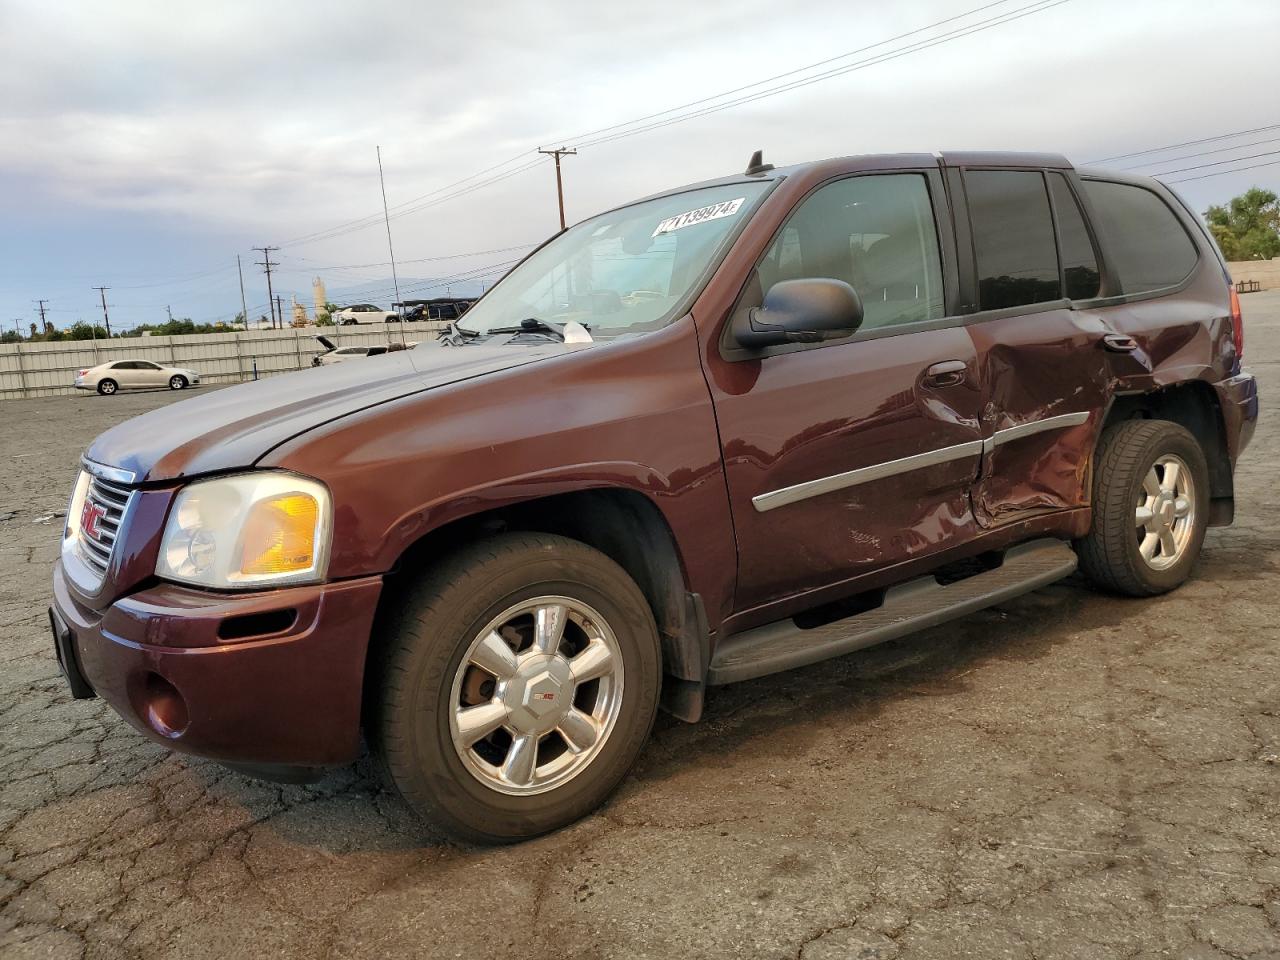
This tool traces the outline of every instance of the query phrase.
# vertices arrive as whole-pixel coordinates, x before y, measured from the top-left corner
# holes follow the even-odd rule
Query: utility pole
[[[279,325],[279,329],[284,329],[282,304],[281,303],[281,296],[277,295],[275,298],[275,304],[276,312],[279,316],[280,320]]]
[[[108,339],[111,335],[111,332],[107,307],[105,296],[105,291],[110,288],[102,286],[92,288],[99,291],[100,293],[104,316],[104,321]]]
[[[383,190],[383,220],[387,227],[387,251],[392,257],[392,283],[396,289],[396,302],[399,303],[399,280],[396,275],[396,251],[392,246],[392,219],[387,211],[387,181],[383,176],[383,150],[380,146],[375,148],[378,150],[378,182]],[[401,346],[404,347],[404,324],[401,324]],[[402,312],[405,307],[401,307]]]
[[[166,309],[168,317],[169,322],[172,323],[173,319],[171,308],[169,305],[166,305]]]
[[[278,250],[278,247],[253,247],[252,249],[262,252],[265,260],[256,262],[259,266],[263,266],[265,270],[268,288],[268,298],[269,306],[272,311],[272,325],[274,330],[276,317],[275,312],[275,299],[272,291],[271,278],[271,267],[280,265],[276,262],[271,262],[270,253]]]
[[[43,299],[37,301],[41,320],[41,330],[44,330],[46,319],[46,311],[45,304],[50,301]]]
[[[569,149],[563,147],[551,150],[539,149],[539,153],[553,156],[555,161],[556,180],[560,223],[560,227],[562,231],[566,228],[566,222],[564,208],[564,200],[561,169],[561,156],[576,155],[576,149]]]
[[[247,313],[247,303],[246,303],[241,259],[239,254],[237,254],[237,264],[242,302],[242,311],[244,323],[244,328],[247,332],[249,328],[249,323]]]

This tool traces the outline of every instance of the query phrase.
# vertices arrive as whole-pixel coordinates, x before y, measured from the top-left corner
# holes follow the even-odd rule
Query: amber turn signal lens
[[[281,574],[307,570],[314,562],[319,505],[313,496],[302,493],[287,493],[261,500],[253,505],[244,527],[241,575]]]

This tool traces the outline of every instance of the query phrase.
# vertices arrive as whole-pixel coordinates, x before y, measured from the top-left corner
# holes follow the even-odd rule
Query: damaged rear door
[[[975,346],[984,404],[982,414],[984,445],[981,475],[972,492],[975,518],[985,527],[1021,520],[1040,513],[1086,506],[1089,498],[1088,467],[1093,443],[1107,400],[1106,336],[1111,333],[1101,312],[1087,308],[1100,294],[1100,273],[1095,244],[1074,193],[1068,169],[1004,168],[948,171],[952,188],[964,192],[968,224],[957,221],[957,231],[971,234],[973,297],[978,309],[967,328]]]

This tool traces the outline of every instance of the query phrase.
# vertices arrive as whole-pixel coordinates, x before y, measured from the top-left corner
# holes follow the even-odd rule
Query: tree
[[[1234,198],[1226,206],[1212,206],[1205,212],[1205,218],[1227,261],[1240,261],[1280,257],[1280,198],[1272,191],[1254,187]]]
[[[81,340],[104,339],[108,336],[104,327],[100,325],[90,324],[81,320],[72,325],[66,333],[69,340]]]
[[[340,308],[337,304],[330,302],[326,302],[323,309],[317,311],[315,320],[316,326],[334,326],[335,322],[332,317]]]

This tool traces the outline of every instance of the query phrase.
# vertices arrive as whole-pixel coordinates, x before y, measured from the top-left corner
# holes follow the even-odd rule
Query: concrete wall
[[[78,370],[118,359],[144,359],[163,364],[189,367],[199,373],[204,383],[229,383],[253,379],[255,367],[259,378],[306,368],[323,348],[314,338],[317,332],[326,336],[338,346],[383,344],[400,335],[400,324],[252,331],[174,336],[131,337],[101,340],[0,344],[0,399],[74,393],[73,381]],[[434,321],[403,325],[406,341],[433,339],[444,324]]]
[[[1235,262],[1230,262],[1228,266],[1233,281],[1248,280],[1257,280],[1264,290],[1280,289],[1280,258],[1269,260],[1259,260]]]

